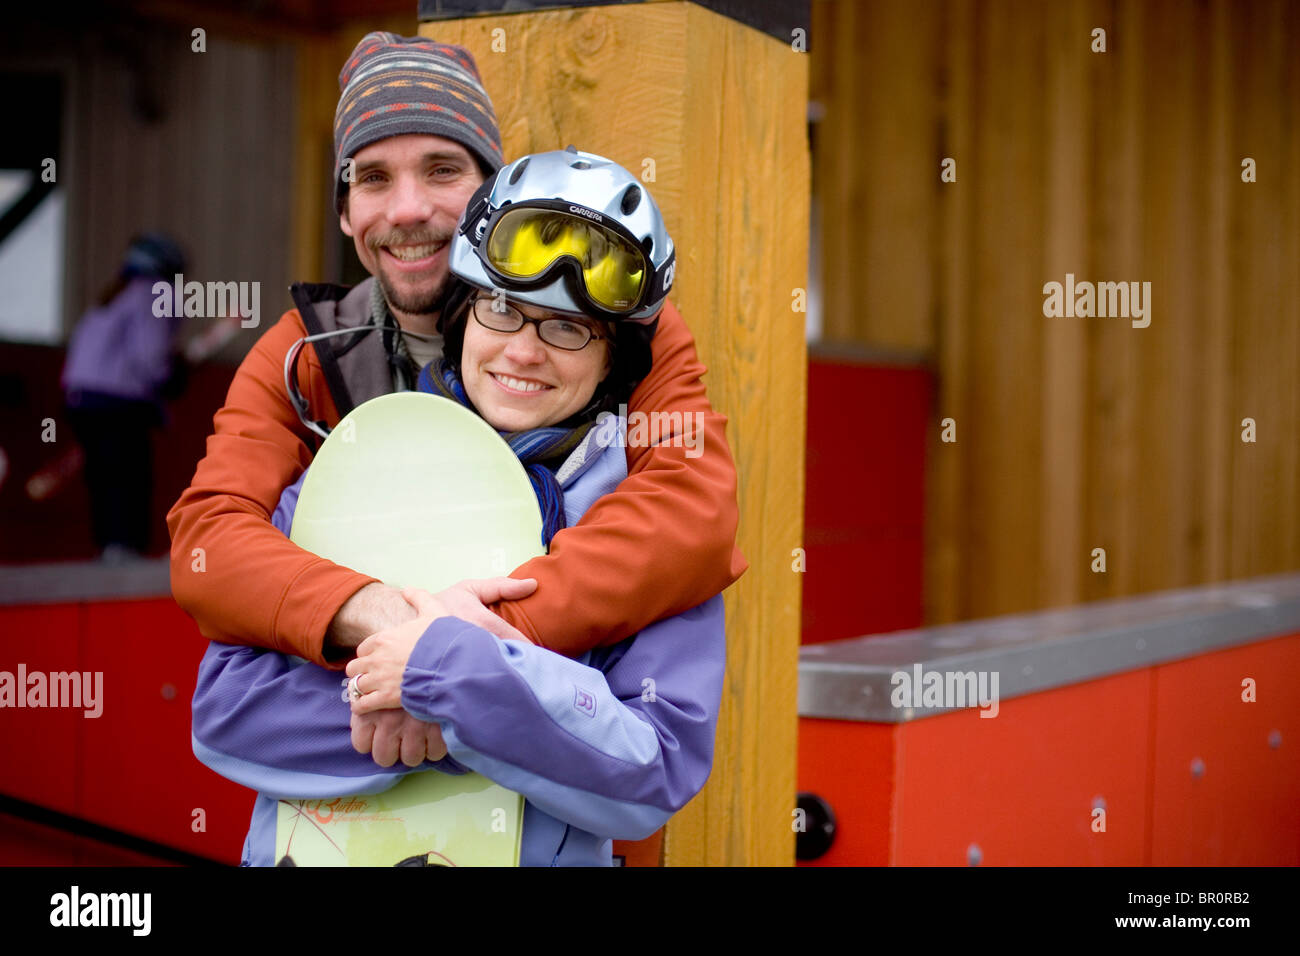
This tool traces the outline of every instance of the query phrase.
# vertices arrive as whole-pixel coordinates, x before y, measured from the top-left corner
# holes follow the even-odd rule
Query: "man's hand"
[[[503,577],[497,578],[461,581],[436,595],[436,599],[450,615],[482,628],[502,639],[532,643],[528,637],[488,609],[486,605],[502,601],[518,600],[528,597],[536,590],[537,582],[534,578],[518,579]],[[415,589],[408,589],[402,592],[410,601],[417,595],[429,593]]]
[[[356,592],[339,609],[326,632],[324,643],[326,656],[340,656],[337,652],[353,650],[372,634],[414,619],[416,615],[415,609],[402,595],[401,590],[379,583],[370,583]]]
[[[527,640],[523,635],[488,611],[483,604],[527,596],[537,587],[534,579],[495,578],[460,582],[434,596],[418,588],[401,591],[417,615],[414,619],[371,635],[357,648],[357,657],[347,664],[346,672],[353,680],[351,685],[359,695],[352,700],[353,714],[363,714],[400,707],[404,673],[413,649],[435,619],[452,616],[481,627],[502,639]]]
[[[406,766],[418,767],[426,758],[435,761],[447,756],[447,749],[443,741],[440,727],[436,724],[420,721],[400,709],[387,709],[365,714],[353,713],[351,717],[351,733],[353,746],[360,753],[371,753],[376,763],[383,767],[392,766],[399,757]]]

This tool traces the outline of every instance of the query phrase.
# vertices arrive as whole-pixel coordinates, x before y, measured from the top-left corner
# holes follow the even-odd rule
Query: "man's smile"
[[[415,244],[393,245],[386,245],[380,246],[381,250],[400,263],[412,265],[426,265],[448,245],[447,241]]]

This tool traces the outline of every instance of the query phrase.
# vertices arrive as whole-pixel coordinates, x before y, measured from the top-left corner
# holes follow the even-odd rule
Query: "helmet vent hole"
[[[653,248],[654,242],[652,236],[646,236],[641,243],[643,250],[647,257],[651,256],[653,253]]]
[[[521,177],[529,163],[529,158],[525,158],[515,166],[509,178],[508,183],[512,185],[516,184]]]
[[[584,160],[577,160],[570,164],[572,168],[582,170],[591,169],[591,164]]]
[[[637,185],[633,184],[628,187],[623,196],[620,209],[624,215],[629,215],[638,207],[641,199],[641,191]]]

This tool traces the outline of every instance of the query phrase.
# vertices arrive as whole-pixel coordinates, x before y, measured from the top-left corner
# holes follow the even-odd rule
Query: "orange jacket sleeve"
[[[300,423],[283,386],[283,360],[293,341],[306,334],[296,311],[288,313],[256,343],[237,371],[193,479],[166,517],[171,535],[171,585],[176,602],[195,619],[205,637],[222,642],[263,647],[297,655],[326,666],[341,667],[322,658],[322,642],[328,626],[345,600],[374,579],[316,556],[296,546],[271,524],[271,516],[285,487],[293,482],[312,461],[312,434]],[[334,422],[338,417],[312,349],[307,347],[299,358],[299,383],[315,414]]]
[[[653,364],[650,376],[636,389],[629,404],[629,416],[681,413],[685,428],[703,421],[703,444],[691,450],[684,442],[661,439],[658,445],[633,444],[631,428],[627,450],[629,474],[616,491],[595,501],[575,527],[557,532],[548,555],[533,559],[511,573],[514,578],[536,577],[539,588],[528,598],[494,605],[499,615],[543,646],[573,657],[595,646],[617,643],[651,623],[698,605],[736,581],[748,566],[735,544],[738,517],[736,471],[725,436],[726,417],[711,410],[701,376],[707,371],[697,357],[693,338],[675,306],[666,302],[653,343]]]

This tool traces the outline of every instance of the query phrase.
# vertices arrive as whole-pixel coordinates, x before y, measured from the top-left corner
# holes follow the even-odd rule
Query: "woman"
[[[440,726],[448,756],[418,769],[456,773],[472,769],[525,797],[521,862],[525,865],[610,865],[612,838],[637,839],[654,832],[701,788],[709,773],[725,658],[721,597],[656,624],[618,645],[587,651],[577,662],[530,644],[504,641],[449,614],[438,596],[411,593],[420,621],[369,637],[349,667],[352,707],[360,714],[400,704],[412,715]],[[630,174],[601,157],[574,151],[527,157],[504,168],[472,199],[450,250],[452,272],[467,284],[444,312],[444,357],[421,372],[421,388],[466,404],[504,433],[530,474],[543,514],[546,543],[627,475],[621,443],[602,442],[595,417],[625,401],[648,366],[652,321],[671,283],[672,248],[655,207]],[[243,859],[250,865],[272,864],[278,798],[330,797],[384,791],[411,767],[382,768],[350,746],[350,708],[338,698],[339,674],[277,654],[213,644],[204,660],[194,700],[195,755],[219,772],[260,791]],[[274,522],[286,531],[295,495],[288,488]]]

